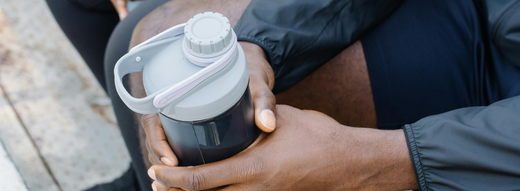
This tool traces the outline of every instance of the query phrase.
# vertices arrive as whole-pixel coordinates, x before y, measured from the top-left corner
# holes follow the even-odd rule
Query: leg
[[[132,34],[134,28],[140,20],[157,7],[170,0],[147,0],[142,3],[134,10],[122,21],[117,26],[110,37],[106,50],[104,61],[104,66],[106,78],[106,84],[109,96],[110,96],[119,127],[132,160],[131,166],[135,172],[136,179],[139,183],[141,190],[151,190],[150,186],[151,182],[149,178],[146,174],[147,168],[142,160],[143,156],[141,149],[141,145],[139,141],[139,130],[141,130],[139,123],[134,120],[133,112],[126,107],[119,97],[115,89],[113,69],[116,62],[121,57],[128,51],[129,44]]]
[[[361,44],[358,42],[337,56],[327,64],[298,84],[285,92],[277,95],[278,102],[291,105],[300,108],[317,110],[325,113],[345,124],[354,126],[375,127],[377,126],[375,111],[367,69]],[[155,10],[143,19],[136,27],[132,36],[131,47],[136,45],[172,26],[185,22],[194,15],[202,12],[211,11],[218,12],[223,14],[230,19],[231,25],[234,26],[247,6],[249,2],[248,0],[239,0],[225,1],[217,0],[207,1],[203,0],[197,1],[177,0],[165,4]],[[137,97],[144,97],[145,94],[142,82],[142,75],[139,73],[134,73],[130,75],[130,81],[132,94]],[[331,98],[330,94],[322,94],[322,92],[327,92],[334,93]],[[333,86],[324,86],[321,84],[336,84]],[[145,155],[144,161],[149,161]],[[137,115],[136,119],[140,119],[140,115]],[[144,144],[141,144],[145,153]],[[310,96],[313,101],[309,101]],[[140,132],[142,137],[144,132]],[[307,91],[311,89],[314,91]]]
[[[324,66],[308,77],[290,89],[277,95],[277,103],[288,104],[299,108],[317,110],[329,115],[344,124],[355,126],[376,127],[375,107],[372,98],[371,88],[361,43],[358,42],[344,51]],[[220,12],[230,19],[232,26],[234,26],[249,3],[249,0],[242,0],[222,1],[216,0],[208,1],[204,0],[196,1],[189,1],[180,0],[170,2],[157,9],[142,20],[135,29],[131,44],[132,47],[172,26],[185,22],[194,15],[202,12],[211,11]],[[144,96],[144,91],[140,74],[133,74],[131,81],[133,94],[139,96]],[[323,84],[336,84],[333,86],[323,86]]]
[[[416,121],[424,117],[464,107],[487,105],[501,99],[519,94],[514,84],[520,70],[504,62],[486,37],[480,32],[487,30],[481,24],[474,4],[470,1],[442,1],[434,2],[418,0],[414,1],[405,1],[393,15],[372,31],[365,35],[362,40],[347,49],[302,81],[287,91],[277,95],[277,101],[303,108],[321,111],[331,116],[340,122],[347,125],[377,127],[383,129],[394,129]]]
[[[113,72],[105,79],[105,67],[103,63],[105,56],[108,57],[108,63],[113,63],[126,52],[131,35],[131,31],[138,21],[154,8],[160,5],[153,5],[154,7],[146,9],[150,4],[157,1],[153,0],[137,10],[131,13],[123,22],[118,25],[120,19],[110,0],[47,0],[47,3],[55,18],[66,35],[85,61],[96,78],[106,92],[111,94],[112,101],[122,134],[130,154],[133,159],[130,168],[119,178],[110,183],[100,184],[88,190],[133,190],[139,188],[138,178],[147,182],[141,184],[143,190],[150,190],[149,184],[151,183],[147,176],[141,174],[146,170],[141,160],[135,160],[135,158],[141,159],[140,152],[136,152],[132,147],[139,148],[139,144],[133,145],[137,142],[132,140],[133,135],[137,141],[137,131],[132,121],[132,116],[116,95],[114,96]],[[117,41],[121,42],[123,51],[117,52]],[[108,47],[107,56],[105,53],[110,37],[112,46]],[[111,35],[117,24],[115,36],[111,37]],[[107,64],[108,68],[113,68],[113,65]],[[125,26],[131,29],[125,32]],[[112,81],[106,84],[106,80]],[[139,154],[139,158],[134,156]],[[129,127],[130,122],[133,126]]]
[[[397,11],[372,31],[366,34],[362,40],[347,49],[302,81],[287,91],[277,95],[277,101],[303,108],[321,111],[331,116],[345,125],[377,127],[381,129],[395,129],[430,115],[437,114],[464,107],[487,105],[496,101],[519,94],[520,88],[517,82],[520,70],[505,62],[482,31],[486,30],[485,25],[481,25],[478,13],[472,1],[436,1],[417,0],[413,1],[405,1]]]
[[[47,3],[55,18],[63,31],[87,64],[98,81],[104,89],[106,91],[105,79],[103,67],[103,61],[106,45],[113,30],[119,21],[119,18],[117,13],[109,0],[100,1],[80,0],[75,1],[69,0],[47,0]]]
[[[434,1],[420,0],[413,1],[404,1],[398,9],[384,22],[363,37],[362,41],[365,54],[377,112],[378,128],[383,129],[396,129],[430,115],[446,112],[457,108],[486,105],[497,100],[499,87],[497,87],[496,75],[491,67],[498,64],[491,61],[489,51],[489,41],[482,31],[488,30],[480,22],[479,15],[473,1],[453,0]]]
[[[230,21],[233,28],[251,0],[197,0],[193,1],[185,0],[177,0],[175,1],[169,2],[156,9],[139,22],[134,31],[131,42],[131,47],[132,47],[165,30],[171,27],[181,23],[187,22],[190,18],[199,13],[211,11],[212,12],[218,12],[226,16]]]
[[[278,103],[285,103],[301,108],[318,110],[330,115],[345,125],[387,128],[398,128],[404,124],[413,122],[423,117],[462,107],[488,104],[497,98],[494,93],[484,92],[495,89],[491,81],[495,74],[490,73],[489,58],[478,58],[480,54],[486,56],[488,48],[480,32],[482,28],[479,22],[477,13],[472,2],[454,1],[444,1],[435,5],[424,2],[407,1],[386,21],[373,31],[367,34],[363,40],[363,47],[360,42],[350,47],[314,73],[287,91],[277,95]],[[182,21],[161,21],[161,17],[168,15],[168,10],[161,11],[148,21],[149,27],[136,31],[134,39],[139,42],[168,27],[186,20],[194,14],[206,10],[192,6],[194,2],[179,3],[189,9],[176,7]],[[159,22],[170,23],[164,28]],[[433,21],[426,26],[424,21]],[[233,13],[224,15],[232,17]],[[416,18],[411,20],[405,18]]]
[[[376,128],[377,124],[376,113],[368,71],[362,45],[359,41],[349,47],[313,73],[289,89],[276,95],[277,103],[281,103],[291,105],[297,108],[315,110],[325,113],[344,125],[359,127],[367,127]]]

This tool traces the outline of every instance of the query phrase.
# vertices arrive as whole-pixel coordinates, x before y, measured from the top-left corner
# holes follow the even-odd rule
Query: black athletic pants
[[[50,9],[61,28],[83,58],[99,82],[111,98],[113,106],[120,129],[126,145],[132,159],[132,163],[130,169],[119,179],[110,184],[102,185],[95,188],[95,190],[151,190],[151,181],[146,172],[147,170],[144,164],[138,134],[138,126],[135,122],[132,111],[129,110],[119,98],[115,90],[113,68],[116,61],[128,51],[129,44],[133,30],[137,23],[150,12],[156,8],[169,0],[145,0],[123,20],[119,23],[119,18],[117,13],[109,0],[46,0]]]
[[[486,106],[497,101],[520,95],[520,68],[516,67],[504,59],[487,35],[487,18],[483,12],[478,10],[477,4],[470,0],[409,0],[403,2],[401,6],[385,21],[368,33],[361,39],[365,55],[374,97],[379,129],[396,129],[430,115],[438,114],[460,108],[475,106]]]

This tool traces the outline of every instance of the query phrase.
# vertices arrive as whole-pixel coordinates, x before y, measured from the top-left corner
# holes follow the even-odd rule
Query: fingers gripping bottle
[[[261,131],[254,125],[254,113],[251,96],[248,88],[249,76],[248,66],[245,55],[227,18],[218,13],[206,12],[195,16],[186,23],[175,26],[134,47],[118,61],[114,69],[116,90],[123,101],[132,111],[143,114],[158,113],[171,148],[179,159],[179,165],[186,166],[204,164],[224,159],[236,154],[246,148],[256,140]],[[133,98],[123,86],[121,78],[129,73],[143,71],[143,81],[147,96],[143,98]]]

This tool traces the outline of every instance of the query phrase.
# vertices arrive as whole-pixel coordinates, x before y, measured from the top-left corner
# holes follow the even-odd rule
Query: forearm
[[[403,130],[394,130],[390,131],[386,130],[379,130],[360,128],[352,128],[352,134],[358,136],[353,136],[356,140],[359,149],[357,158],[361,160],[362,172],[359,174],[361,187],[371,190],[404,190],[417,189],[417,185],[414,171],[410,157],[405,137]],[[357,145],[345,145],[348,147],[353,147]]]

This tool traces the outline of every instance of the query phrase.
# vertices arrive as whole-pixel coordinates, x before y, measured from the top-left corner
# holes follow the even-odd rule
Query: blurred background
[[[130,164],[130,159],[116,123],[110,101],[84,62],[65,36],[53,18],[44,0],[0,0],[0,187],[0,191],[21,190],[56,191],[83,190],[98,184],[111,181],[123,174]]]

